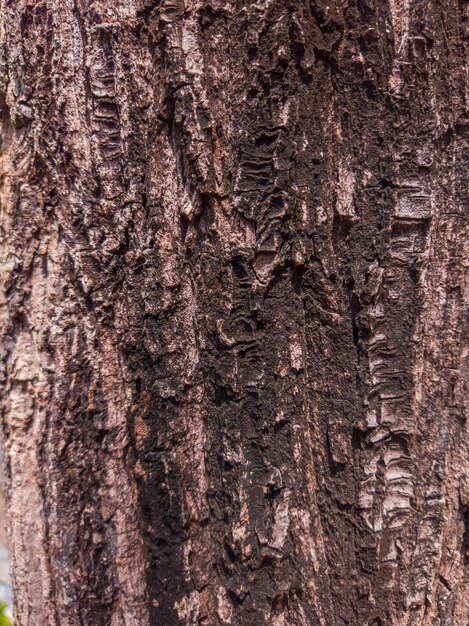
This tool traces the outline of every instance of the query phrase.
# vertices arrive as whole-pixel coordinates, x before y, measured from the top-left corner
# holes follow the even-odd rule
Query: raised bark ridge
[[[466,626],[468,617],[469,457],[463,386],[468,357],[464,339],[465,253],[468,194],[467,2],[450,0],[236,2],[191,0],[0,0],[1,211],[0,216],[2,406],[17,624],[69,626],[221,625],[246,626],[427,625]]]

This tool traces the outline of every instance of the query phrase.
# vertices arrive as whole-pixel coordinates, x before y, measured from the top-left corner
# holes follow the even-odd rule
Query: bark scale
[[[463,385],[468,358],[464,338],[469,145],[468,104],[468,4],[462,0],[378,0],[241,2],[232,0],[1,0],[0,103],[1,111],[0,200],[2,414],[16,618],[19,626],[195,626],[466,625],[468,620],[469,456]]]

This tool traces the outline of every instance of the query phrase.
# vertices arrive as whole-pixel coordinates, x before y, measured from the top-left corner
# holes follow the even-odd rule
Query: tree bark
[[[469,456],[463,385],[467,362],[465,324],[469,139],[468,42],[469,4],[463,0],[275,0],[252,2],[214,0],[1,0],[0,299],[3,428],[16,626],[302,626],[383,625],[468,626]]]

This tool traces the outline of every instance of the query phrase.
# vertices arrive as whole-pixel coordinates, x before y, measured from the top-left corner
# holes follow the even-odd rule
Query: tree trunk
[[[465,250],[469,179],[468,3],[463,0],[258,0],[1,0],[1,289],[0,294],[3,434],[17,626],[301,626],[468,625],[469,457],[463,386],[468,351],[464,344]]]

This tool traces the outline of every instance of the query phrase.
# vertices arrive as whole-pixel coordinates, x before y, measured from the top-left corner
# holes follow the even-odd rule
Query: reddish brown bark
[[[469,456],[463,386],[467,355],[464,320],[469,144],[467,72],[468,3],[459,0],[347,0],[340,2],[192,0],[1,0],[1,235],[2,405],[17,625],[155,626],[204,625],[262,626],[417,625],[466,626],[468,617]]]

